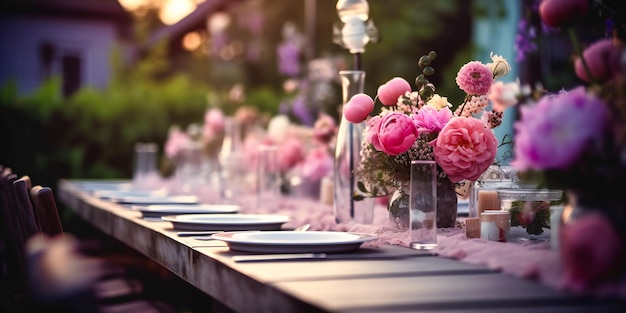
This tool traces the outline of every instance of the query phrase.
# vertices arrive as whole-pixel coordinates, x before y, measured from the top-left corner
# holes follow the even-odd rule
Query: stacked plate
[[[212,231],[270,230],[279,230],[283,224],[290,220],[289,216],[281,215],[259,214],[184,214],[180,215],[161,216],[161,219],[172,223],[174,229],[179,230]]]
[[[141,212],[144,218],[160,218],[164,216],[187,214],[231,214],[238,213],[240,209],[239,205],[217,204],[156,204],[158,205],[138,206],[133,206],[132,209]]]
[[[111,198],[110,200],[117,203],[122,204],[144,205],[163,204],[197,204],[199,199],[195,196],[125,196],[127,197]]]

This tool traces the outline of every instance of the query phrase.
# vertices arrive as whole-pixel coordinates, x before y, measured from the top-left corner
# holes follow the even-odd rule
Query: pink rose
[[[355,95],[344,105],[343,112],[344,115],[347,120],[353,123],[359,123],[365,120],[368,116],[373,110],[374,106],[374,102],[371,97],[365,94],[360,93]]]
[[[177,127],[172,127],[168,133],[168,137],[165,143],[164,148],[165,155],[170,159],[174,159],[181,153],[182,149],[186,146],[192,141],[187,134]]]
[[[566,282],[568,287],[578,291],[582,291],[594,286],[604,279],[609,279],[617,276],[624,264],[625,248],[624,242],[608,219],[599,213],[590,213],[560,227],[559,238],[560,253],[565,267]]]
[[[478,119],[461,117],[453,117],[439,134],[437,138],[430,144],[434,147],[434,151],[435,160],[448,176],[452,182],[458,182],[465,179],[470,180],[477,180],[480,176],[489,166],[493,164],[497,150],[497,140],[492,130],[486,128],[483,122]]]
[[[204,125],[205,129],[207,128],[211,130],[215,133],[220,133],[224,131],[225,123],[225,117],[222,111],[216,108],[212,108],[205,113],[204,121]]]
[[[391,112],[381,118],[377,136],[382,151],[391,156],[395,156],[408,150],[415,142],[419,134],[413,119],[403,113],[397,112]]]
[[[403,95],[407,92],[411,92],[411,87],[409,83],[405,79],[398,77],[394,77],[386,83],[380,86],[377,91],[378,98],[382,104],[389,106],[397,104],[399,97]]]
[[[425,105],[427,106],[422,107],[416,115],[414,115],[419,132],[436,133],[440,131],[448,122],[452,117],[452,112],[449,108],[445,107],[438,110],[434,107],[430,105]]]

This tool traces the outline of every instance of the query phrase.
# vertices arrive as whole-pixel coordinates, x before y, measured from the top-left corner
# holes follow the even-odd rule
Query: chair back
[[[63,229],[53,192],[50,187],[44,187],[37,185],[30,188],[30,195],[34,208],[36,219],[39,223],[40,228],[43,233],[49,236],[54,236],[63,233]]]
[[[33,205],[30,196],[30,190],[32,187],[32,183],[29,176],[23,176],[13,182],[15,201],[16,206],[15,207],[16,211],[15,213],[18,218],[18,223],[21,230],[21,237],[24,243],[31,237],[41,231],[36,219]]]

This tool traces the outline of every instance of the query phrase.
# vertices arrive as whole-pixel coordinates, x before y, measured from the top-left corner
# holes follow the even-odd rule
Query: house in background
[[[117,0],[3,0],[0,4],[0,42],[2,46],[0,50],[0,86],[13,80],[17,85],[19,94],[27,94],[35,90],[50,76],[59,76],[62,82],[63,95],[69,95],[85,85],[100,88],[105,87],[109,80],[111,73],[110,59],[112,50],[116,45],[127,46],[132,26],[132,16],[124,10]]]

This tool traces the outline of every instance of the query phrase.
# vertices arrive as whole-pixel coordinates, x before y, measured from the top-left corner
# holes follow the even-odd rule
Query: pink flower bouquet
[[[494,80],[507,74],[510,69],[506,60],[500,56],[491,54],[492,63],[484,64],[478,61],[469,62],[460,69],[456,78],[457,85],[466,92],[465,101],[452,110],[453,105],[449,103],[446,97],[436,94],[434,85],[427,80],[426,76],[435,72],[430,63],[437,57],[434,51],[420,58],[419,64],[423,71],[416,79],[416,91],[413,91],[410,84],[402,78],[396,77],[379,87],[376,98],[384,105],[379,113],[372,116],[375,101],[367,94],[356,94],[344,106],[343,113],[347,120],[353,123],[367,122],[362,152],[362,159],[357,169],[362,191],[372,196],[384,196],[396,187],[399,182],[409,180],[411,160],[435,160],[439,166],[439,178],[446,178],[455,183],[465,180],[476,180],[495,160],[497,149],[497,140],[492,129],[500,124],[504,109],[517,101],[510,99],[511,89],[500,84],[494,84]],[[486,108],[493,102],[492,108]]]
[[[531,178],[547,188],[562,189],[567,191],[569,206],[573,213],[563,215],[565,224],[560,227],[560,250],[566,276],[565,286],[576,291],[589,291],[598,287],[626,280],[626,199],[622,196],[626,186],[626,19],[622,4],[612,1],[597,1],[593,3],[582,0],[561,1],[543,0],[538,12],[544,24],[554,27],[569,27],[586,16],[606,16],[601,25],[609,36],[600,38],[577,51],[578,58],[572,63],[576,76],[586,84],[541,97],[537,102],[522,105],[520,119],[515,123],[514,158],[511,164],[517,168],[522,178]],[[583,46],[570,28],[574,48]]]

